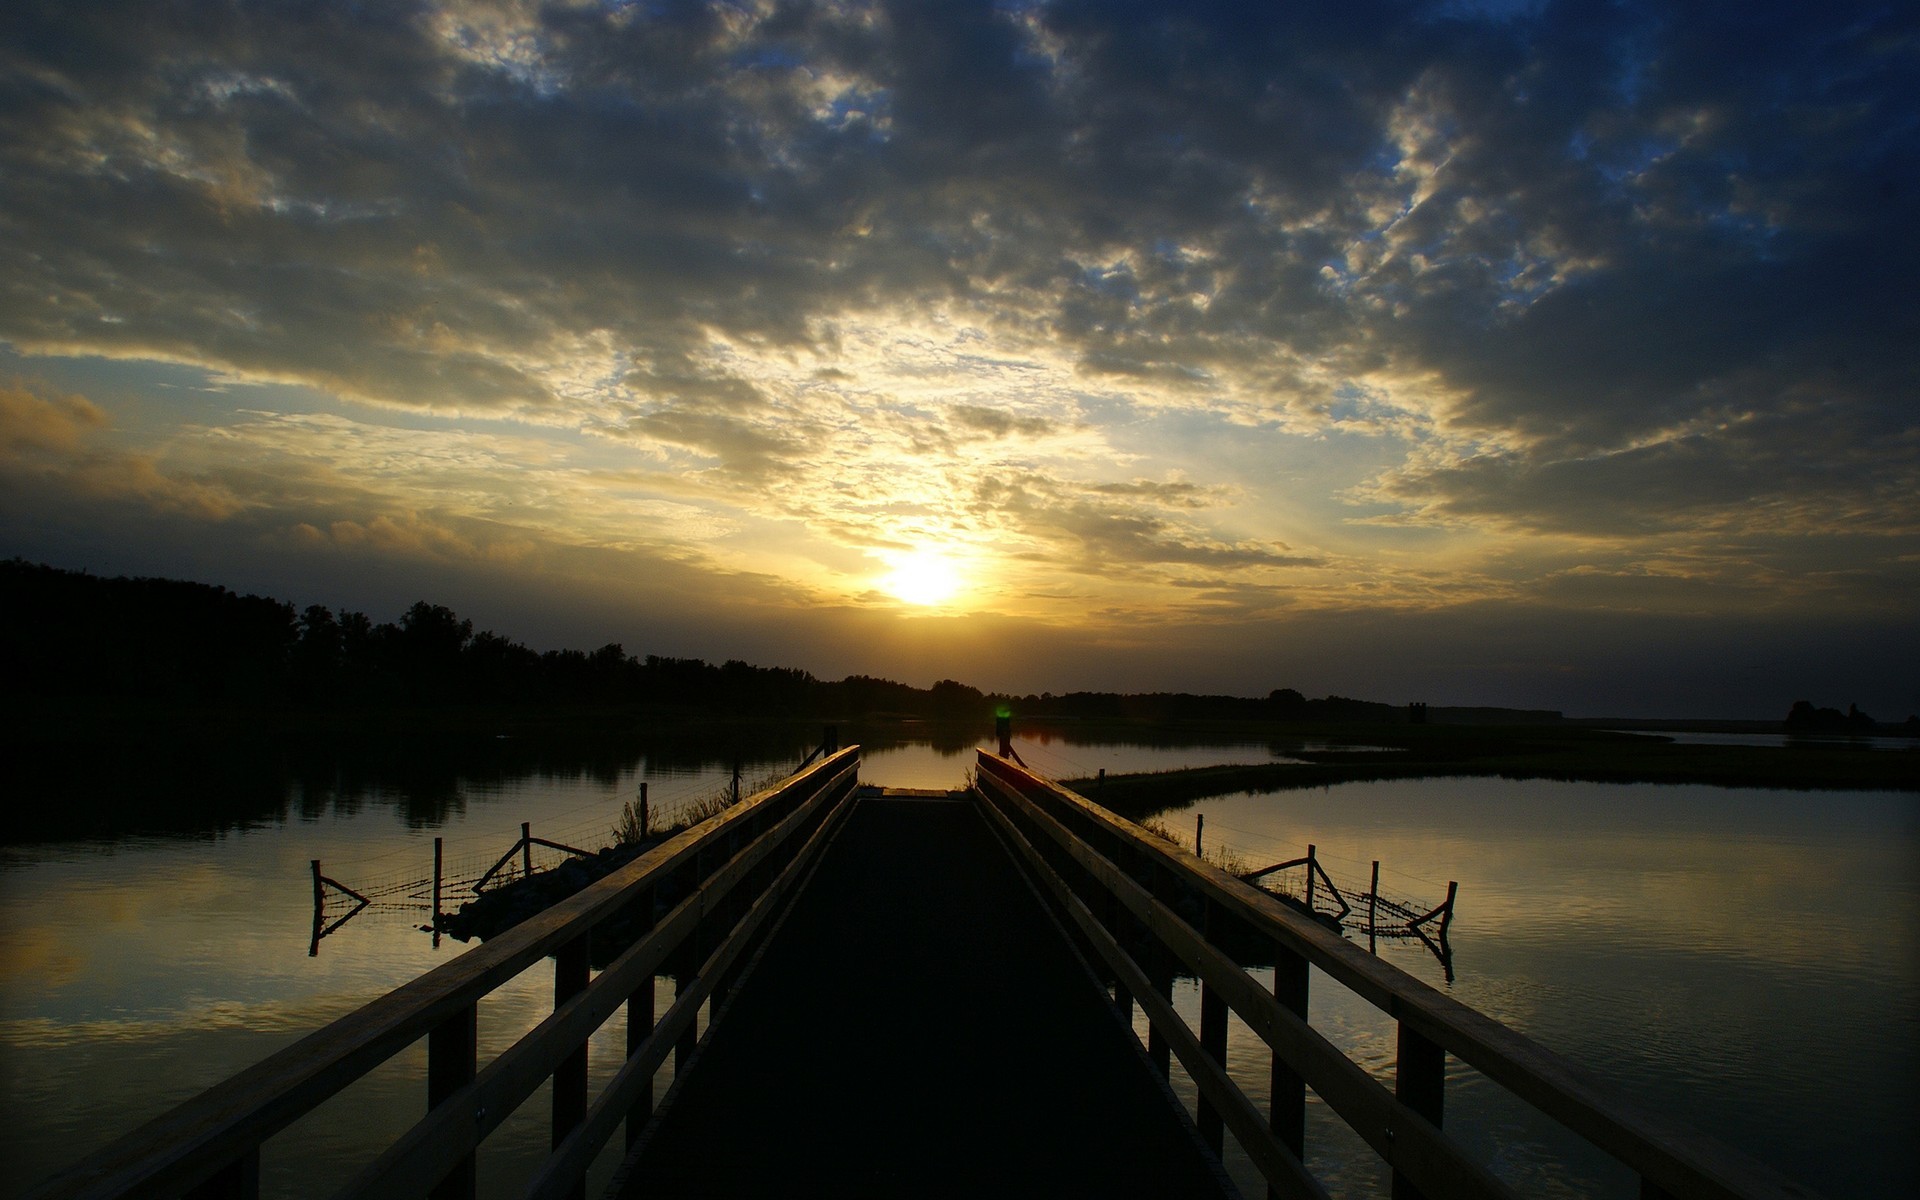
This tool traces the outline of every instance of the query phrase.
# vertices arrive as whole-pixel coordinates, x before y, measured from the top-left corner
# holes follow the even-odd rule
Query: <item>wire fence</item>
[[[1379,940],[1419,940],[1438,958],[1450,983],[1454,977],[1448,935],[1457,895],[1457,882],[1442,883],[1403,871],[1383,869],[1379,861],[1362,862],[1321,853],[1309,844],[1304,855],[1285,857],[1287,844],[1269,834],[1216,823],[1214,849],[1206,858],[1345,932],[1367,937],[1370,947]],[[1052,779],[1097,777],[1105,771],[1057,748],[1022,739],[1012,741],[1023,764]],[[1159,822],[1149,823],[1178,842],[1185,840]],[[1444,890],[1444,900],[1418,898],[1423,891],[1430,897]],[[1266,862],[1264,866],[1249,866],[1248,856]],[[1231,839],[1217,839],[1222,830],[1238,835]],[[1196,828],[1194,848],[1201,850],[1200,831]]]
[[[650,835],[666,834],[710,816],[733,802],[778,783],[793,773],[784,767],[751,781],[738,763],[720,787],[710,773],[671,781],[640,780],[633,797],[603,796],[543,816],[539,829],[523,822],[515,832],[479,829],[435,837],[430,852],[418,842],[340,864],[314,861],[314,933],[309,953],[317,953],[320,940],[365,913],[410,918],[429,913],[433,920],[420,928],[438,932],[442,910],[476,898],[482,891],[511,884],[555,869],[570,859],[587,856],[619,842],[630,817]],[[807,757],[809,763],[835,740],[831,730],[826,743]]]

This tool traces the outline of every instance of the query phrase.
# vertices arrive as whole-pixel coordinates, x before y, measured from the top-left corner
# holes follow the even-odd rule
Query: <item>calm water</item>
[[[1206,813],[1207,838],[1260,865],[1301,854],[1311,840],[1336,879],[1364,881],[1371,858],[1383,860],[1382,891],[1439,900],[1449,878],[1461,882],[1451,991],[1628,1089],[1653,1108],[1687,1117],[1833,1196],[1909,1196],[1918,1182],[1908,1163],[1920,998],[1913,796],[1448,780],[1382,783],[1205,801],[1163,819],[1190,836],[1194,811]],[[590,848],[600,844],[643,780],[661,817],[725,784],[730,760],[681,757],[435,783],[430,803],[406,787],[282,784],[256,819],[210,834],[0,847],[0,1155],[8,1194],[463,948],[417,930],[429,913],[408,894],[431,870],[433,836],[445,837],[450,876],[475,875],[512,846],[525,820],[539,837]],[[379,1070],[267,1146],[266,1190],[282,1196],[327,1189],[419,1115],[424,1098],[418,1050]],[[1493,1087],[1460,1069],[1448,1092],[1448,1123],[1527,1192],[1628,1194],[1627,1183],[1558,1140]],[[1283,758],[1288,746],[1119,745],[1053,738],[1016,743],[1032,767],[1060,777]],[[956,786],[971,766],[970,737],[880,745],[869,735],[863,779],[896,786]],[[1372,1069],[1391,1068],[1392,1026],[1316,977],[1313,1020]],[[545,1097],[535,1096],[487,1147],[481,1179],[488,1194],[512,1195],[545,1142]],[[536,968],[481,1006],[482,1055],[504,1048],[550,1007],[550,975]],[[1311,1152],[1347,1195],[1374,1195],[1379,1184],[1349,1135],[1316,1111]],[[383,897],[312,948],[311,859],[330,876]],[[1381,953],[1441,987],[1440,965],[1416,944],[1382,943]],[[1237,1033],[1231,1053],[1250,1092],[1263,1087],[1265,1052]],[[605,1079],[625,1034],[616,1017],[595,1042],[596,1085]],[[796,753],[746,758],[747,782],[797,762]]]

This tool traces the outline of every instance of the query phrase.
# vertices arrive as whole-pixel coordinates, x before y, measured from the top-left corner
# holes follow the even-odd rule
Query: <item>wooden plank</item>
[[[428,1039],[428,1102],[429,1112],[447,1102],[474,1080],[477,1070],[477,1007],[470,1005],[434,1029]],[[476,1157],[469,1153],[459,1159],[431,1193],[433,1200],[473,1200],[477,1193]]]
[[[850,793],[833,806],[807,840],[764,891],[670,1007],[666,1015],[595,1100],[583,1121],[554,1152],[528,1185],[527,1197],[562,1195],[570,1179],[583,1174],[635,1104],[643,1088],[650,1091],[655,1073],[665,1060],[668,1044],[678,1045],[694,1027],[698,1008],[708,999],[718,980],[748,951],[758,933],[785,902],[787,895],[803,876],[852,805]]]
[[[551,1146],[557,1148],[584,1119],[589,1101],[588,1053],[592,1030],[555,1066],[551,1082]],[[566,945],[555,955],[555,1011],[588,988],[591,978],[590,946],[592,935],[590,930]],[[569,1200],[585,1200],[584,1172],[567,1193]]]
[[[1005,812],[982,795],[982,808],[1007,837],[1030,871],[1120,978],[1135,993],[1153,1029],[1161,1030],[1173,1055],[1177,1057],[1271,1186],[1286,1196],[1326,1200],[1327,1193],[1298,1160],[1273,1137],[1257,1110],[1205,1049],[1166,999],[1151,984],[1138,964],[1100,924],[1080,898],[1058,876]]]
[[[1111,891],[1187,966],[1208,985],[1279,1055],[1289,1063],[1339,1116],[1391,1166],[1412,1176],[1431,1197],[1512,1197],[1508,1187],[1446,1139],[1437,1128],[1394,1098],[1381,1084],[1253,980],[1243,969],[1111,862],[1080,841],[1025,796],[994,779],[984,783],[1016,807],[1038,828],[1075,858],[1105,888]],[[988,809],[997,808],[982,791]]]
[[[568,1053],[599,1027],[698,925],[716,896],[724,894],[834,796],[845,796],[851,788],[828,788],[815,794],[761,839],[749,845],[661,919],[652,932],[622,954],[583,991],[573,996],[477,1075],[474,1082],[414,1126],[338,1194],[345,1196],[416,1197],[431,1189],[459,1157],[469,1153],[548,1078]]]
[[[1394,968],[1264,893],[1070,791],[983,750],[978,752],[978,778],[996,778],[1071,816],[1077,823],[1118,837],[1187,878],[1201,895],[1220,903],[1369,1002],[1418,1031],[1534,1107],[1681,1200],[1810,1200],[1818,1195],[1770,1168],[1675,1121],[1654,1118],[1618,1089],[1597,1080],[1545,1047]]]
[[[851,746],[774,787],[749,798],[645,854],[580,893],[296,1042],[144,1125],[42,1184],[31,1195],[114,1197],[137,1191],[183,1192],[305,1114],[458,1011],[553,952],[582,926],[591,926],[693,856],[697,849],[761,808],[821,789],[852,786],[858,775],[859,746]]]
[[[1441,1126],[1444,1108],[1445,1052],[1436,1044],[1403,1022],[1398,1027],[1395,1094],[1397,1099],[1436,1127]],[[1392,1182],[1392,1200],[1428,1200],[1416,1181],[1402,1170],[1395,1169]]]
[[[1303,1156],[1305,1143],[1306,1081],[1276,1049],[1270,1059],[1270,1126],[1285,1145],[1297,1156]],[[1304,957],[1276,945],[1273,991],[1275,1002],[1306,1025],[1309,1011],[1309,966]]]
[[[257,1145],[186,1193],[187,1200],[258,1200],[260,1193],[260,1151]]]

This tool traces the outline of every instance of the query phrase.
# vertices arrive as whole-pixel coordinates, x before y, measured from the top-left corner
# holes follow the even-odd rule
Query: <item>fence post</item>
[[[522,831],[521,846],[523,858],[523,874],[529,877],[532,873],[531,862],[531,847],[530,822],[523,822],[521,826]]]
[[[1204,814],[1196,814],[1195,857],[1203,857],[1203,846]]]
[[[317,957],[318,946],[324,927],[324,893],[320,860],[311,860],[313,891],[313,919],[309,953],[309,957]]]
[[[1307,850],[1305,897],[1306,908],[1310,914],[1313,912],[1315,900],[1316,874],[1316,846],[1310,843]]]
[[[1372,876],[1369,896],[1368,913],[1369,953],[1377,953],[1376,941],[1378,889],[1380,869],[1379,860],[1372,860]]]
[[[437,835],[434,840],[434,868],[432,897],[433,909],[432,926],[433,946],[437,949],[440,943],[443,864],[443,838]]]
[[[996,735],[998,740],[1000,757],[1005,758],[1011,757],[1011,716],[1007,714],[997,714],[995,719],[996,725]]]
[[[649,786],[646,781],[642,781],[639,786],[639,817],[640,831],[643,839],[647,836],[650,830],[649,795]]]

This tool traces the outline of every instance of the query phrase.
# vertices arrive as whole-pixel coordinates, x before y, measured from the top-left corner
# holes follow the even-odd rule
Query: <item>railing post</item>
[[[1149,971],[1154,990],[1171,1005],[1174,977],[1173,954],[1157,937],[1149,933],[1148,963],[1142,965]],[[1148,1035],[1148,1053],[1151,1064],[1163,1079],[1171,1076],[1171,1046],[1158,1025],[1150,1021]],[[1160,885],[1165,877],[1164,869],[1151,861],[1148,866],[1148,891],[1163,902],[1167,899]]]
[[[1303,1077],[1276,1053],[1271,1056],[1270,1090],[1270,1128],[1297,1159],[1304,1159],[1304,1133],[1306,1113],[1306,1086]],[[1305,957],[1283,946],[1276,945],[1273,991],[1276,1000],[1304,1022],[1308,1016],[1309,986],[1309,964]]]
[[[1226,1065],[1228,1010],[1226,1000],[1203,978],[1201,986],[1201,1017],[1200,1040],[1203,1051],[1224,1069]],[[1224,1122],[1221,1114],[1202,1091],[1198,1097],[1197,1126],[1201,1139],[1217,1158],[1224,1152]],[[1219,919],[1217,907],[1210,899],[1204,902],[1203,934],[1210,943],[1214,940]]]
[[[436,1026],[428,1035],[427,1096],[429,1112],[475,1079],[477,1061],[477,1007],[469,1004]],[[477,1192],[477,1177],[474,1154],[469,1153],[441,1182],[432,1192],[433,1200],[473,1200]]]
[[[628,1057],[632,1059],[653,1031],[655,1023],[655,976],[649,973],[628,1000],[626,1007],[626,1048]],[[654,1110],[654,1083],[649,1080],[627,1115],[625,1127],[625,1144],[629,1150],[639,1141]]]
[[[582,1042],[557,1065],[552,1078],[552,1147],[557,1149],[571,1132],[585,1120],[589,1105],[588,1042],[583,1036]],[[559,948],[555,956],[554,1004],[556,1009],[589,986],[591,974],[590,950],[591,929]],[[578,1200],[584,1200],[585,1180],[583,1175],[574,1185],[570,1194]]]
[[[257,1200],[260,1193],[260,1148],[256,1145],[185,1194],[191,1200]]]
[[[1395,1093],[1398,1099],[1410,1109],[1436,1127],[1442,1125],[1445,1072],[1445,1053],[1442,1047],[1414,1029],[1403,1020],[1399,1023]],[[1423,1200],[1423,1194],[1396,1167],[1393,1173],[1392,1200]]]
[[[693,1019],[688,1021],[685,1029],[675,1045],[674,1062],[677,1081],[698,1045],[698,1017],[697,1012]],[[690,966],[681,970],[675,977],[675,995],[676,1001],[692,986],[693,980]]]

